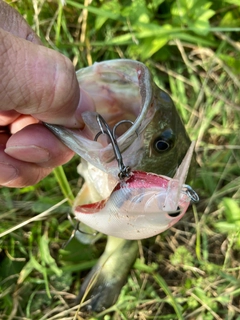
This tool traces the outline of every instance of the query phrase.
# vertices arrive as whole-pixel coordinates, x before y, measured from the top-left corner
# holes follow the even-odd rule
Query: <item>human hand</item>
[[[65,163],[71,159],[74,153],[61,143],[41,122],[42,121],[54,124],[58,124],[73,128],[83,128],[81,113],[85,110],[91,108],[93,103],[89,96],[79,88],[73,65],[69,59],[54,51],[43,46],[40,40],[16,10],[0,0],[0,68],[1,72],[0,83],[0,185],[11,187],[21,187],[35,184],[51,172],[52,168]]]

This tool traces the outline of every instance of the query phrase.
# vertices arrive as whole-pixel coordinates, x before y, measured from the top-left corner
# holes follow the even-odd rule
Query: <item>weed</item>
[[[240,170],[239,101],[240,82],[239,77],[240,64],[239,55],[240,8],[238,0],[209,1],[205,0],[179,0],[175,1],[159,0],[112,1],[70,0],[64,6],[61,1],[29,0],[19,0],[10,4],[18,9],[41,38],[44,44],[63,53],[72,60],[77,69],[99,61],[117,58],[127,58],[139,60],[149,67],[157,84],[171,95],[183,119],[191,139],[196,141],[196,153],[199,166],[194,181],[194,187],[200,196],[201,202],[192,208],[176,226],[165,232],[140,244],[141,256],[136,262],[116,304],[100,314],[93,315],[91,319],[218,319],[240,319],[239,261],[240,235],[240,206],[239,174]],[[1,234],[0,269],[0,305],[1,319],[90,319],[83,312],[77,313],[78,308],[72,305],[86,272],[93,266],[104,248],[104,238],[92,246],[81,244],[75,239],[63,250],[63,245],[71,234],[72,226],[66,218],[71,209],[67,202],[71,202],[81,184],[76,173],[78,161],[76,156],[72,161],[39,183],[35,186],[21,189],[0,188],[0,230]],[[6,234],[7,229],[13,230]]]

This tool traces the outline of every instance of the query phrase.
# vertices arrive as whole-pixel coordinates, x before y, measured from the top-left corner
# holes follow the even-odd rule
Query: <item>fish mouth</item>
[[[119,126],[116,132],[119,146],[123,152],[122,145],[127,146],[127,141],[136,138],[136,133],[140,134],[151,120],[154,112],[149,112],[149,106],[151,105],[152,95],[151,76],[146,66],[139,62],[125,59],[119,59],[95,63],[90,67],[78,70],[76,73],[80,87],[90,96],[93,101],[95,106],[95,110],[86,111],[81,115],[85,124],[85,128],[79,133],[82,137],[93,141],[100,129],[96,119],[96,115],[100,114],[112,129],[116,124],[126,120],[133,122],[132,126],[128,124],[124,123]],[[110,143],[105,139],[98,140],[102,144],[101,148],[105,148]]]
[[[116,130],[116,139],[119,149],[123,156],[125,165],[134,168],[143,155],[142,151],[144,130],[153,118],[156,111],[154,103],[153,84],[149,70],[145,65],[137,61],[125,59],[118,59],[95,63],[89,67],[81,69],[76,73],[80,88],[86,92],[92,99],[95,107],[82,113],[82,116],[85,126],[82,130],[70,129],[47,124],[47,127],[57,135],[60,140],[76,153],[93,165],[101,170],[111,174],[117,177],[118,171],[115,156],[112,145],[106,135],[102,135],[95,141],[101,129],[97,120],[97,115],[100,114],[111,128],[125,119],[132,122],[132,126],[128,123],[121,123]]]
[[[91,98],[95,107],[94,110],[86,111],[82,113],[82,117],[88,130],[83,130],[82,135],[87,137],[92,140],[96,134],[100,129],[95,120],[95,113],[99,113],[103,117],[110,127],[114,127],[120,121],[128,119],[134,122],[140,113],[142,108],[142,98],[140,92],[138,77],[138,72],[135,68],[131,68],[127,66],[120,61],[118,63],[110,61],[111,62],[96,63],[92,66],[78,71],[76,73],[81,90],[84,90]],[[126,131],[122,125],[121,130],[118,134],[120,136]]]

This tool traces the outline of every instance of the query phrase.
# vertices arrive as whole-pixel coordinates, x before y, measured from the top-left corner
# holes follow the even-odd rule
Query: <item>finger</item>
[[[35,164],[23,162],[13,158],[9,156],[3,151],[3,147],[0,147],[0,185],[4,186],[11,187],[19,188],[36,184],[38,182],[45,177],[51,172],[51,168],[45,168],[39,167]]]
[[[16,10],[6,3],[4,1],[0,0],[0,28],[4,29],[4,30],[9,32],[18,37],[25,39],[34,43],[41,44],[41,42],[37,35],[34,32],[26,22],[24,19]]]
[[[4,147],[5,148],[7,142],[10,136],[11,135],[6,132],[0,130],[0,147]]]
[[[17,112],[13,110],[11,111],[0,111],[0,126],[6,126],[13,122],[16,119],[21,115]]]
[[[74,153],[64,145],[45,127],[41,124],[34,124],[26,127],[19,131],[8,139],[6,146],[5,153],[14,158],[25,162],[29,162],[39,164],[37,165],[45,168],[50,167],[52,168],[63,164],[69,161],[73,157]]]
[[[83,123],[81,113],[90,108],[94,108],[92,100],[84,91],[80,100],[80,90],[73,66],[70,60],[57,52],[47,48],[34,44],[23,39],[17,38],[1,29],[0,30],[0,68],[1,72],[0,83],[0,109],[6,111],[11,109],[23,114],[30,114],[40,120],[73,128],[83,128]]]
[[[21,115],[14,121],[9,125],[10,129],[10,133],[13,134],[21,130],[25,127],[31,125],[29,124],[34,124],[39,123],[39,120],[36,119],[31,116],[27,115]]]

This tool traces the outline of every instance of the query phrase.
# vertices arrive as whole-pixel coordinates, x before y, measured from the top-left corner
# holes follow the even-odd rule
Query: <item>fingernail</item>
[[[84,89],[80,88],[80,100],[77,109],[75,113],[75,116],[79,122],[83,122],[82,117],[82,113],[86,111],[96,111],[96,109],[94,101],[92,98]]]
[[[18,170],[14,167],[11,165],[6,163],[0,162],[0,184],[6,184],[11,181],[18,177]]]
[[[48,161],[50,157],[50,153],[48,150],[34,145],[29,145],[31,146],[19,146],[7,147],[4,151],[4,152],[13,157],[19,160],[28,162],[39,163],[46,162]]]

